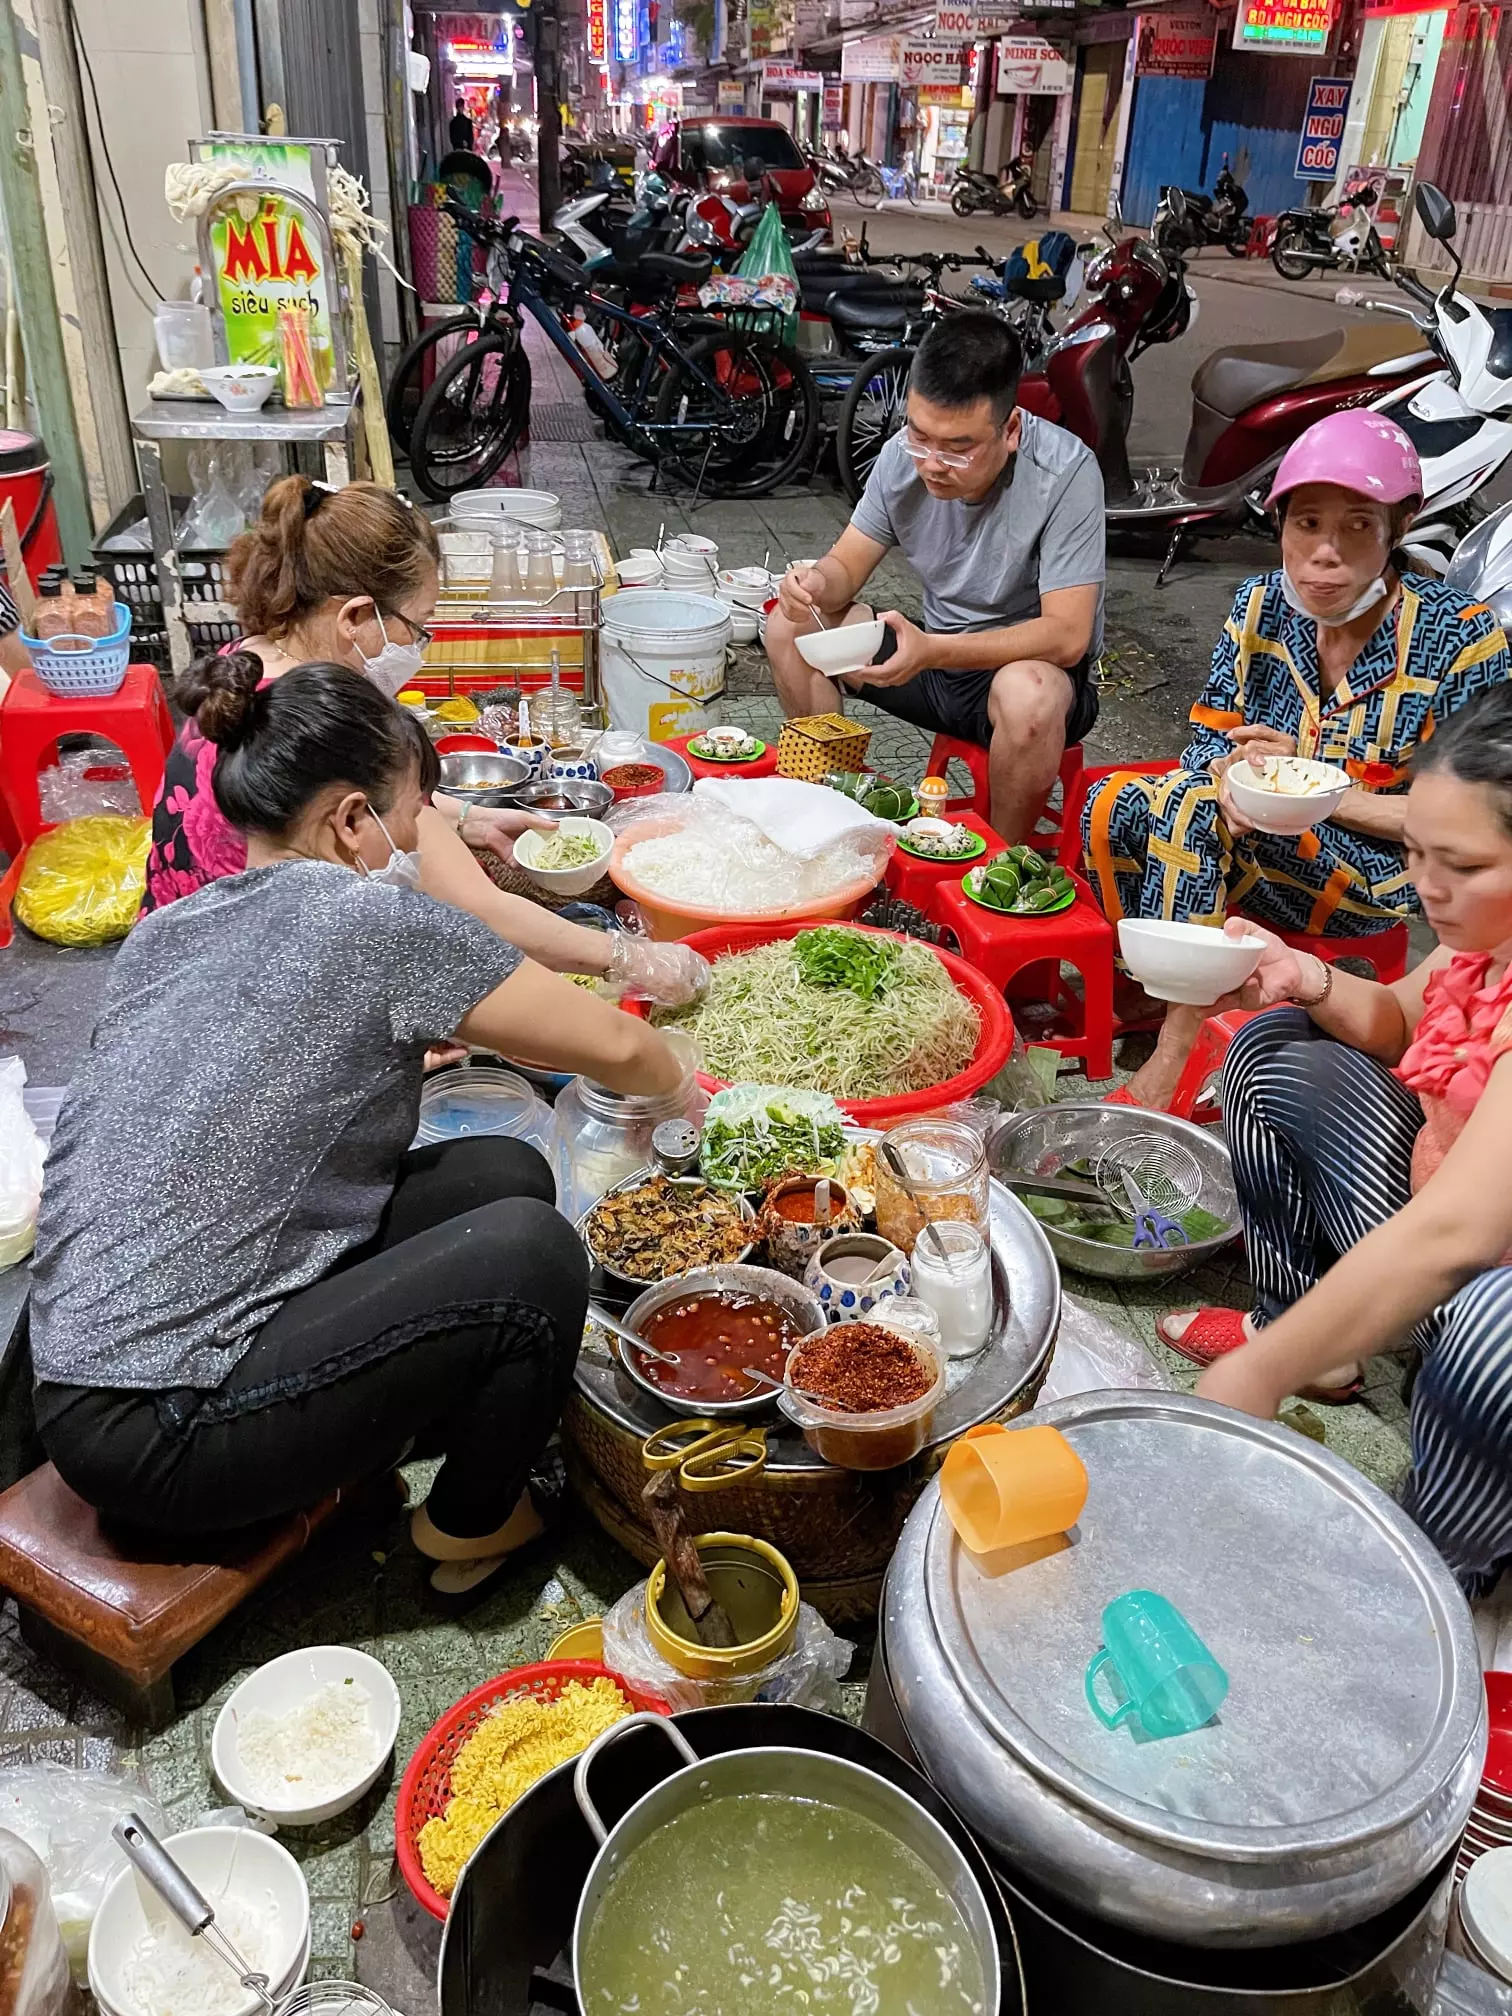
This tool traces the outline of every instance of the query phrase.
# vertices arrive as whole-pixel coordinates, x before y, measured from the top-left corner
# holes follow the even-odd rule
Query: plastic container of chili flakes
[[[71,2007],[71,1979],[67,1959],[51,1901],[47,1875],[41,1861],[19,1837],[0,1828],[0,2016],[63,2016]]]
[[[839,1468],[858,1471],[880,1471],[906,1464],[924,1448],[931,1435],[934,1412],[945,1391],[946,1377],[943,1359],[921,1336],[890,1324],[870,1322],[835,1326],[817,1335],[828,1345],[844,1332],[853,1340],[872,1330],[885,1332],[907,1345],[931,1379],[927,1389],[916,1398],[896,1406],[856,1412],[825,1404],[795,1386],[795,1376],[801,1379],[805,1339],[796,1346],[786,1362],[786,1389],[778,1405],[802,1430],[809,1444],[823,1460]]]

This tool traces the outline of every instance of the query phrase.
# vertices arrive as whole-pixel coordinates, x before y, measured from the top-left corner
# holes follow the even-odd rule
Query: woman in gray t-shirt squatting
[[[216,661],[199,727],[219,748],[213,787],[221,812],[248,835],[248,866],[145,918],[119,952],[90,1052],[62,1104],[40,1213],[31,1322],[40,1434],[63,1479],[103,1512],[179,1538],[238,1528],[303,1508],[396,1458],[413,1437],[446,1458],[412,1531],[442,1591],[464,1593],[540,1529],[524,1484],[568,1393],[587,1304],[588,1266],[541,1155],[518,1141],[477,1136],[412,1151],[426,1046],[453,1036],[633,1093],[661,1094],[680,1082],[682,1061],[657,1031],[532,963],[471,916],[418,891],[415,844],[422,799],[414,728],[375,687],[334,665],[307,664],[260,688],[261,664],[245,653]]]

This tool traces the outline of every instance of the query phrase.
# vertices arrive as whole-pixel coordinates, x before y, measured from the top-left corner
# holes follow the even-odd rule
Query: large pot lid
[[[1044,1406],[1023,1421],[1060,1427],[1087,1467],[1090,1491],[1071,1546],[994,1579],[982,1574],[932,1494],[914,1516],[932,1519],[924,1556],[929,1610],[937,1637],[966,1703],[1010,1752],[1069,1799],[1139,1837],[1226,1860],[1267,1861],[1370,1840],[1403,1826],[1439,1791],[1469,1745],[1482,1739],[1480,1665],[1468,1607],[1438,1555],[1395,1504],[1345,1463],[1296,1433],[1186,1395],[1103,1391]],[[1144,1587],[1174,1601],[1230,1675],[1230,1692],[1216,1722],[1188,1737],[1148,1742],[1101,1726],[1084,1700],[1083,1669],[1102,1641],[1101,1612],[1114,1597]]]

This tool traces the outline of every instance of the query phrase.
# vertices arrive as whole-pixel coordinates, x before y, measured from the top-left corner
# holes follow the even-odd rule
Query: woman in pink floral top
[[[1412,1399],[1412,1466],[1403,1501],[1472,1596],[1488,1590],[1512,1558],[1512,918],[1512,686],[1502,685],[1453,716],[1419,754],[1405,814],[1408,866],[1440,949],[1393,987],[1346,974],[1271,937],[1240,1006],[1295,1005],[1255,1017],[1235,1037],[1224,1076],[1224,1109],[1256,1296],[1251,1315],[1213,1308],[1163,1319],[1165,1341],[1207,1366],[1197,1392],[1268,1419],[1289,1393],[1340,1399],[1358,1390],[1357,1370],[1376,1354],[1416,1343],[1424,1357]]]

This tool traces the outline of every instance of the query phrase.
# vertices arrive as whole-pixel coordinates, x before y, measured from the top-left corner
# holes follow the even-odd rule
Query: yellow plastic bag
[[[33,842],[12,904],[16,918],[40,938],[69,947],[94,947],[126,936],[136,919],[143,895],[151,832],[148,819],[100,814],[69,821]]]

